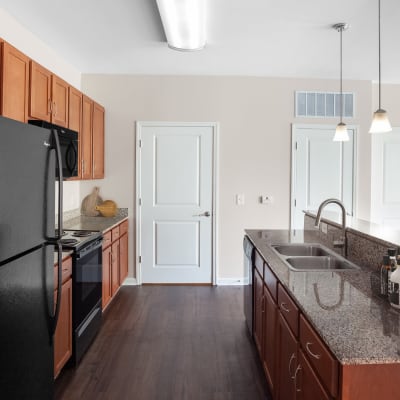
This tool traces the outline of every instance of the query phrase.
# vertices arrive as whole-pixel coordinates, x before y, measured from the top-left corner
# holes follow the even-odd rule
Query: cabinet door
[[[267,379],[269,383],[272,394],[275,392],[275,361],[277,341],[276,338],[277,311],[277,307],[271,295],[268,290],[266,285],[264,285],[264,301],[265,307],[263,316],[264,320],[263,331],[263,349],[262,356],[263,364]]]
[[[69,85],[64,81],[55,75],[53,75],[51,80],[52,84],[52,108],[51,119],[52,123],[59,125],[59,126],[68,127],[68,109],[69,105],[68,101],[69,91]]]
[[[54,337],[54,377],[57,377],[63,367],[71,356],[72,352],[72,279],[70,278],[60,287],[62,288],[61,299],[61,305],[58,322]],[[55,299],[57,295],[57,291],[55,291]]]
[[[27,122],[28,116],[29,80],[29,58],[7,43],[5,42],[1,44],[2,46],[2,55],[0,65],[2,65],[1,105],[1,115],[16,120],[23,122]]]
[[[112,296],[115,294],[119,287],[119,240],[112,244]]]
[[[262,354],[262,333],[263,321],[264,307],[263,286],[263,281],[257,270],[258,269],[254,269],[254,339],[260,355]]]
[[[93,166],[92,177],[95,179],[99,179],[104,178],[104,108],[98,104],[94,102],[93,105],[93,124],[92,129],[93,135],[92,139],[93,151]]]
[[[278,323],[277,328],[278,342],[277,369],[277,375],[279,376],[278,395],[278,400],[296,400],[296,383],[295,376],[299,374],[299,369],[297,356],[298,350],[298,343],[282,315],[278,312]]]
[[[68,102],[69,100],[68,115],[68,127],[74,131],[78,132],[78,177],[70,179],[78,179],[82,176],[81,151],[81,140],[82,110],[82,93],[73,87],[69,87],[69,95]]]
[[[102,285],[102,308],[104,309],[108,304],[111,299],[112,296],[111,291],[111,246],[103,250],[103,271],[102,276],[103,280]]]
[[[296,400],[329,400],[330,398],[327,394],[314,371],[304,355],[302,350],[299,351],[300,365],[300,370],[296,378],[297,390],[297,396]]]
[[[128,234],[126,233],[120,237],[119,258],[119,283],[121,286],[125,279],[128,275]]]
[[[30,118],[44,120],[50,122],[51,118],[51,72],[46,69],[34,61],[30,61],[30,82],[29,115]]]
[[[81,147],[81,172],[82,179],[92,179],[92,117],[93,101],[89,98],[83,94],[82,120],[82,124]]]

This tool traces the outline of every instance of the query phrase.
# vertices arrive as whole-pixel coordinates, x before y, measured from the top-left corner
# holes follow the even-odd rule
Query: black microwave
[[[46,121],[38,120],[29,120],[28,123],[34,125],[45,128],[45,129],[56,130],[58,134],[59,141],[62,159],[62,169],[63,179],[67,179],[69,178],[78,176],[78,132],[50,123]],[[59,177],[59,170],[57,162],[56,165],[56,176]]]

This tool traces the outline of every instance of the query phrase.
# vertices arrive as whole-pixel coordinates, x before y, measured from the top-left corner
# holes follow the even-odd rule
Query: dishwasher
[[[253,316],[254,310],[253,301],[254,303],[253,294],[253,278],[254,256],[254,247],[252,243],[245,235],[243,240],[244,260],[244,270],[248,277],[248,281],[244,288],[244,312],[247,325],[251,336],[253,336]]]

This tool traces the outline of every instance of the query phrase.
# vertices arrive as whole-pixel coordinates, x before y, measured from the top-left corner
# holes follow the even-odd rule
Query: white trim
[[[126,278],[122,284],[122,286],[135,286],[137,285],[137,281],[136,278],[131,277],[127,277],[129,278]]]
[[[138,285],[142,284],[141,266],[139,260],[141,245],[141,209],[139,205],[139,199],[141,196],[141,151],[139,145],[142,135],[142,127],[162,127],[166,126],[170,127],[177,126],[182,127],[186,126],[190,127],[201,126],[211,127],[213,130],[213,175],[212,202],[213,208],[212,231],[213,238],[212,241],[212,284],[216,286],[219,268],[218,261],[218,252],[219,248],[218,233],[219,202],[218,189],[219,157],[219,122],[173,122],[151,121],[136,121],[136,194],[135,201],[136,223],[136,259],[134,264],[136,272],[136,280]]]
[[[296,153],[295,149],[296,143],[296,134],[297,130],[302,129],[329,129],[336,130],[336,125],[324,124],[292,124],[291,129],[291,158],[290,195],[289,211],[290,213],[290,230],[294,223],[294,213],[293,211],[294,207],[294,203],[296,175]],[[357,194],[358,190],[357,169],[358,162],[357,157],[357,140],[359,129],[359,125],[347,125],[348,128],[354,130],[353,157],[353,202],[352,206],[353,212],[353,217],[357,217]]]
[[[221,286],[239,286],[248,285],[248,277],[240,277],[236,278],[219,278],[217,282],[218,285]]]

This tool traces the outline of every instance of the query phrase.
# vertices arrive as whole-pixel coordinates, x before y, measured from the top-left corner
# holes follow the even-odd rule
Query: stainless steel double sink
[[[328,248],[320,244],[308,244],[276,244],[272,245],[273,250],[278,254],[281,259],[286,262],[289,268],[295,271],[323,271],[346,270],[359,270],[360,268],[356,265]]]

